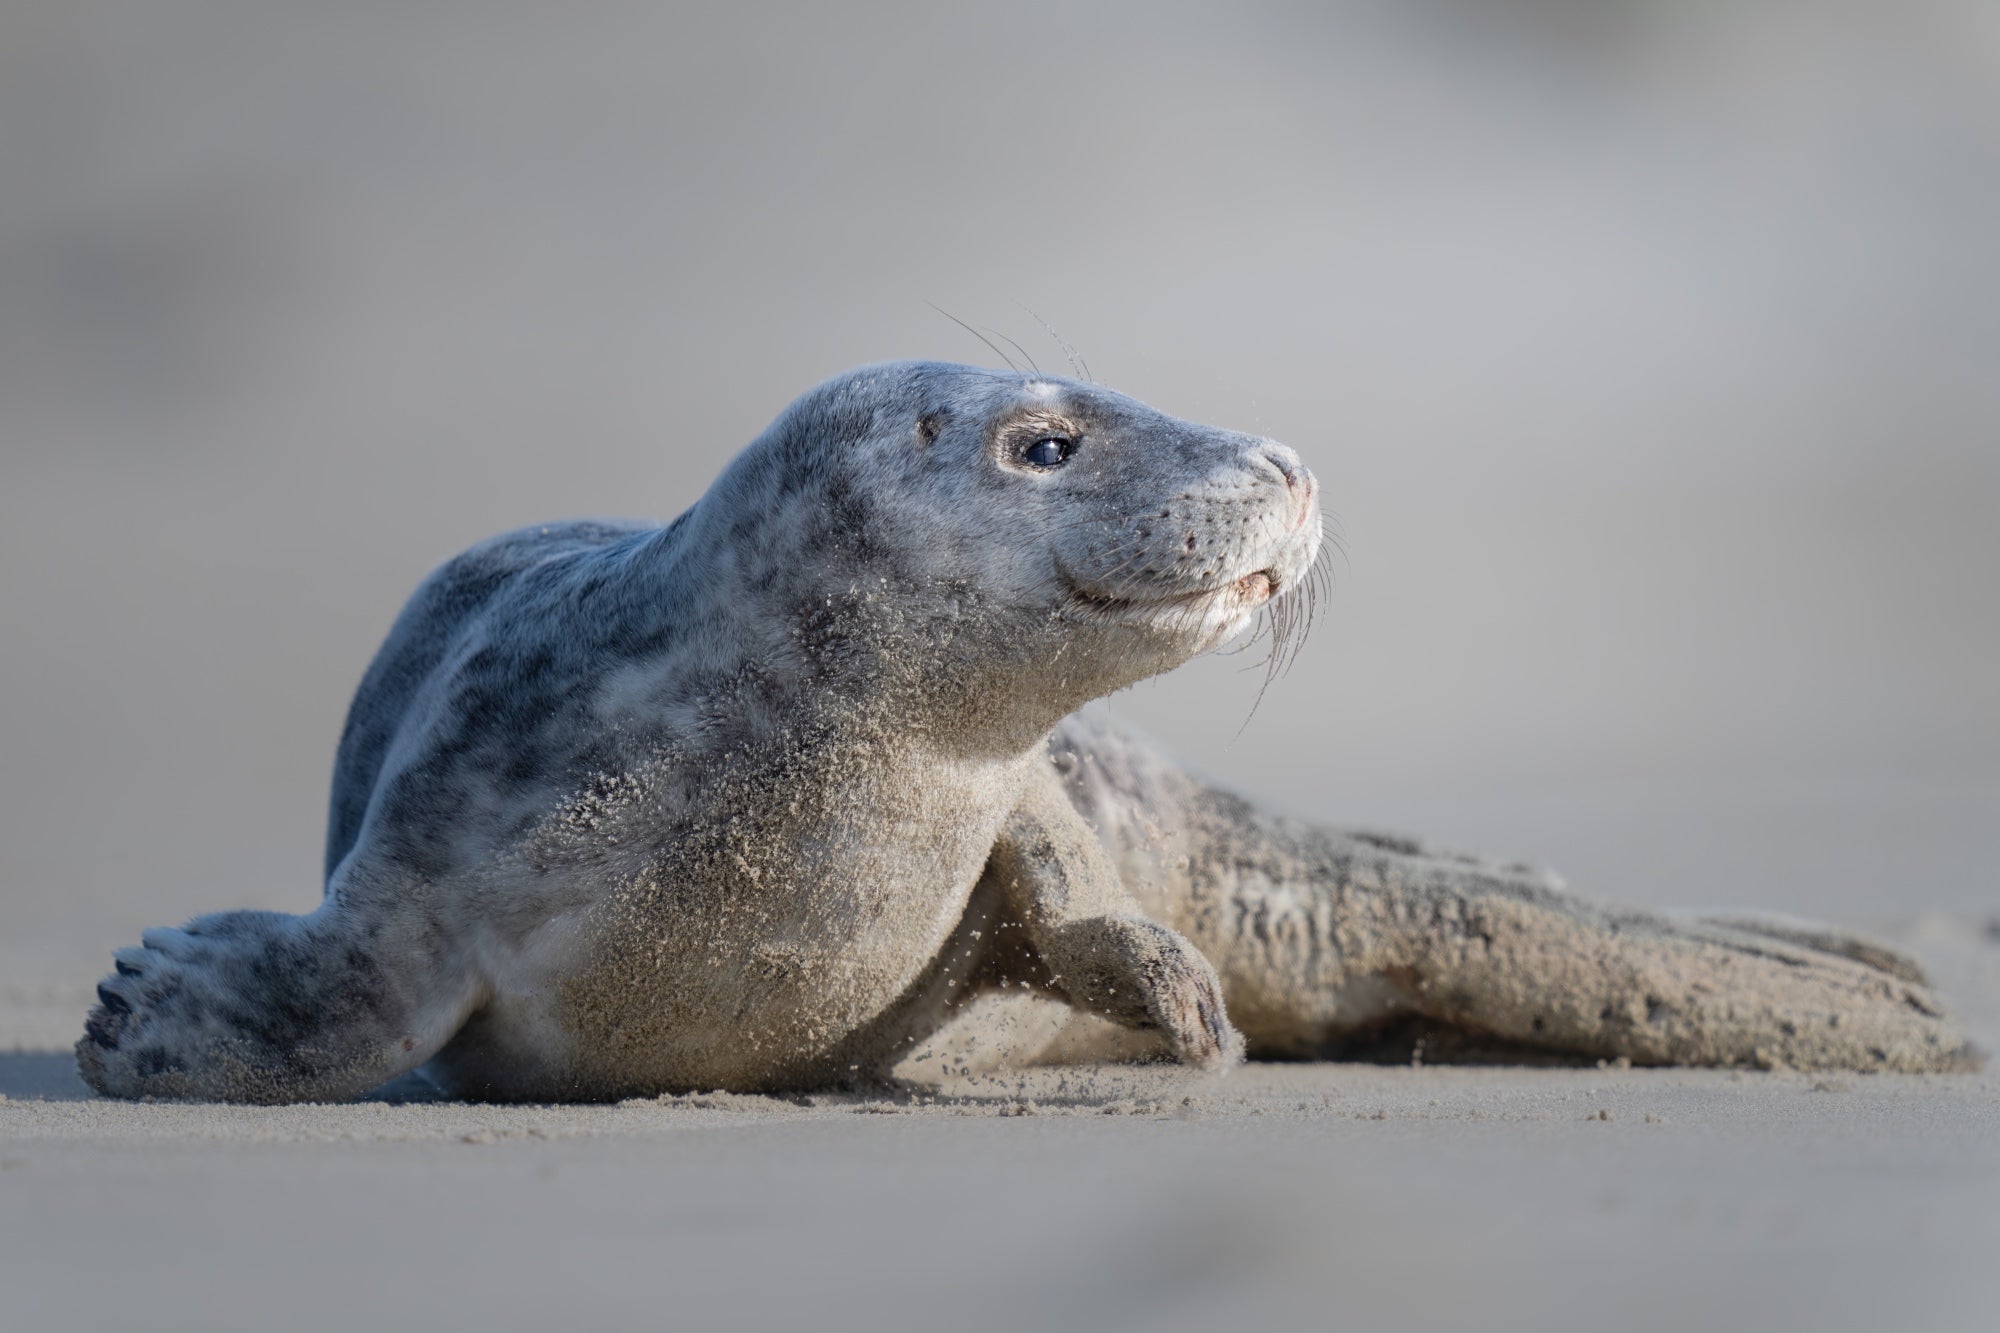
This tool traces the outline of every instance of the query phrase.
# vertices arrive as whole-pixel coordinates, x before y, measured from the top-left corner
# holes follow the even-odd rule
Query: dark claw
[[[141,975],[140,969],[122,960],[115,960],[114,967],[118,975],[129,977],[135,977]]]
[[[96,989],[97,997],[104,1008],[112,1014],[121,1015],[129,1014],[132,1008],[129,1002],[121,996],[110,990],[101,982]]]

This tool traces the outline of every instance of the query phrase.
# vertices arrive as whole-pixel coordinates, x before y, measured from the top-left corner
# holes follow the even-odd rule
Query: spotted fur
[[[1100,1016],[1193,1064],[1224,1063],[1241,1048],[1225,1007],[1260,1051],[1299,1054],[1403,1011],[1577,1049],[1647,1058],[1933,1066],[1957,1048],[1953,1030],[1923,988],[1818,943],[1615,917],[1515,873],[1282,822],[1198,784],[1110,723],[1072,715],[1086,703],[1240,635],[1263,609],[1296,607],[1320,546],[1316,481],[1288,448],[1180,420],[1088,383],[932,363],[898,363],[854,371],[811,390],[731,462],[701,501],[671,524],[581,522],[526,529],[478,545],[431,574],[401,614],[355,696],[334,768],[323,904],[307,916],[224,912],[120,951],[77,1049],[85,1079],[108,1095],[271,1101],[351,1097],[416,1067],[466,1095],[571,1100],[688,1089],[813,1087],[880,1074],[999,987]],[[1741,997],[1792,973],[1809,978],[1768,1005],[1724,1013],[1688,997],[1716,984]]]

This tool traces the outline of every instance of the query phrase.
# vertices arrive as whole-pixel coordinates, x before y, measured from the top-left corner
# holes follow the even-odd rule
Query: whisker
[[[1012,371],[1019,373],[1019,369],[1001,349],[976,328],[932,303],[926,302],[932,309],[971,333],[989,348]]]
[[[1089,374],[1087,364],[1077,350],[1055,330],[1051,324],[1023,303],[1016,301],[1018,306],[1037,321],[1064,352],[1072,368],[1084,381],[1094,383]]]
[[[989,328],[986,331],[992,333],[1010,345],[1026,359],[1031,369],[1038,375],[1042,374],[1031,355],[1016,341],[1000,331]]]

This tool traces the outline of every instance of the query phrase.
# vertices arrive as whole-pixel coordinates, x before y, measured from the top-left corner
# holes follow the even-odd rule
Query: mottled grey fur
[[[1262,607],[1293,607],[1320,545],[1316,482],[1282,445],[1179,421],[1091,384],[933,363],[895,363],[842,375],[802,397],[674,524],[574,523],[515,532],[475,547],[432,574],[404,610],[356,694],[335,767],[322,906],[312,914],[220,913],[121,950],[77,1050],[84,1077],[108,1094],[269,1101],[350,1097],[417,1066],[468,1096],[602,1098],[689,1088],[776,1089],[878,1077],[992,993],[1099,1015],[1193,1064],[1225,1062],[1241,1048],[1224,1008],[1257,1053],[1314,1054],[1405,1013],[1552,1049],[1648,1061],[1935,1068],[1961,1057],[1958,1034],[1903,961],[1832,932],[1682,922],[1595,907],[1533,875],[1271,817],[1196,781],[1084,704],[1239,635]],[[1050,435],[1078,444],[1062,467],[1033,467],[1022,451]]]

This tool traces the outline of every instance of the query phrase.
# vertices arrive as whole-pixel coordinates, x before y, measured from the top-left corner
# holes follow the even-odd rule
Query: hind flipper
[[[1600,1058],[1626,1058],[1637,1064],[1825,1068],[1918,1072],[1965,1067],[1977,1058],[1940,1000],[1923,985],[1843,951],[1739,927],[1607,907],[1541,883],[1447,862],[1378,859],[1356,866],[1349,932],[1374,942],[1386,964],[1375,971],[1402,989],[1413,1011],[1475,1032]]]
[[[1695,921],[1731,930],[1775,939],[1818,952],[1848,958],[1918,986],[1930,984],[1922,965],[1910,954],[1861,933],[1810,920],[1772,912],[1742,911],[1706,911],[1691,915]]]

